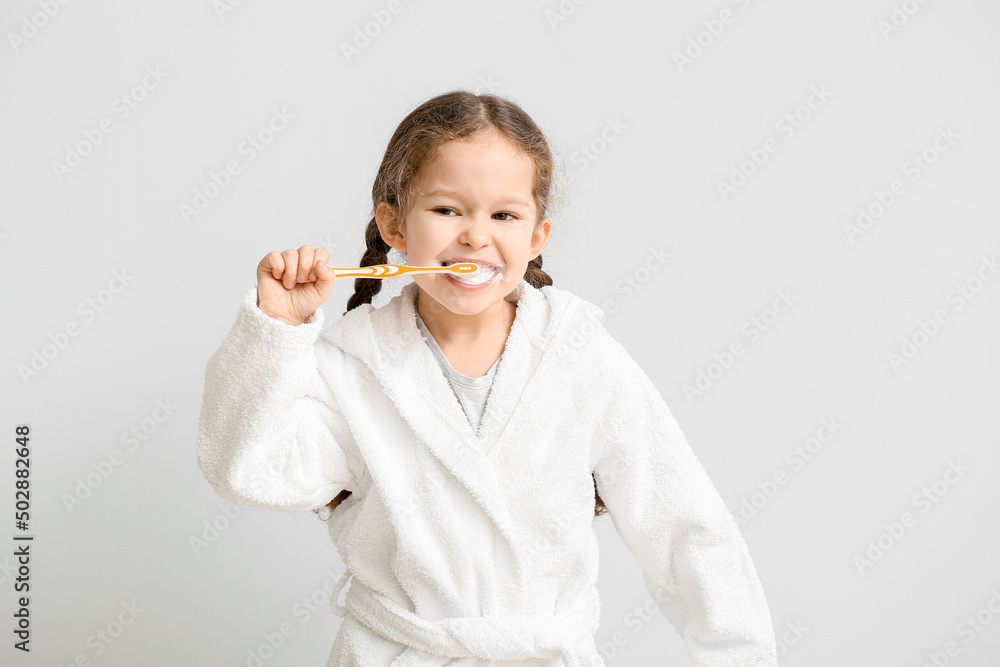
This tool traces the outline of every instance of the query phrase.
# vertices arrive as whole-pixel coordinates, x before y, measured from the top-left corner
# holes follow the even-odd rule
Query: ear
[[[531,237],[530,249],[531,259],[537,258],[541,254],[543,249],[546,244],[551,232],[552,224],[550,218],[544,218],[536,224]]]
[[[405,230],[404,225],[396,223],[396,216],[395,209],[389,202],[384,201],[378,204],[375,213],[376,222],[378,226],[382,239],[391,247],[400,252],[406,252],[406,247]]]

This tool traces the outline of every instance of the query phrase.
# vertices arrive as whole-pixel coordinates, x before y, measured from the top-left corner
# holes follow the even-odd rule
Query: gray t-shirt
[[[449,381],[451,386],[464,410],[474,433],[478,433],[478,428],[484,412],[487,399],[499,361],[499,357],[484,376],[474,378],[455,371],[417,312],[415,321],[424,338],[441,365]]]

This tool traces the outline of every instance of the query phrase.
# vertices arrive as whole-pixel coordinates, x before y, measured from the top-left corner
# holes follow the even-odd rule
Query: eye
[[[451,209],[446,207],[437,207],[439,208],[431,209],[435,212],[446,211],[450,211],[455,212]]]
[[[504,215],[511,216],[510,220],[504,220],[506,221],[515,220],[519,219],[515,215],[507,212],[501,212],[496,215]]]

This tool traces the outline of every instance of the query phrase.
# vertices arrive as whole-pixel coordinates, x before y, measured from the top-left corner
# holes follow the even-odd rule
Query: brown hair
[[[375,216],[375,210],[381,202],[386,202],[403,215],[409,210],[412,189],[418,168],[434,156],[441,146],[450,141],[468,139],[479,132],[494,129],[531,158],[535,167],[533,194],[537,210],[536,224],[543,218],[550,205],[553,171],[552,154],[543,133],[533,120],[515,103],[491,94],[478,95],[462,90],[456,90],[429,99],[410,112],[401,122],[390,139],[372,188],[372,216],[365,229],[366,249],[358,265],[362,267],[386,263],[390,246],[382,239]],[[369,304],[382,287],[381,279],[356,278],[354,293],[346,303],[349,311],[363,304]],[[553,284],[552,278],[542,269],[542,255],[528,262],[524,279],[535,288]],[[341,502],[351,495],[351,491],[343,490],[326,506],[331,514]],[[595,517],[608,511],[597,492],[595,477]],[[403,222],[401,215],[391,222],[396,227]]]

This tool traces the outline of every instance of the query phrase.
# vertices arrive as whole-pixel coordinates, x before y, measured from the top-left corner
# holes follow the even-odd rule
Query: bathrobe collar
[[[499,362],[478,433],[474,433],[461,405],[432,351],[423,339],[416,322],[415,301],[419,288],[415,281],[408,283],[395,297],[377,309],[366,303],[350,311],[325,332],[331,342],[366,363],[405,418],[432,448],[439,443],[460,440],[467,443],[482,456],[491,456],[501,442],[507,426],[518,410],[532,410],[531,401],[520,402],[520,397],[529,387],[531,378],[554,339],[558,338],[560,330],[578,330],[584,320],[598,321],[603,315],[602,310],[567,291],[548,286],[538,289],[523,279],[507,298],[518,307]]]

